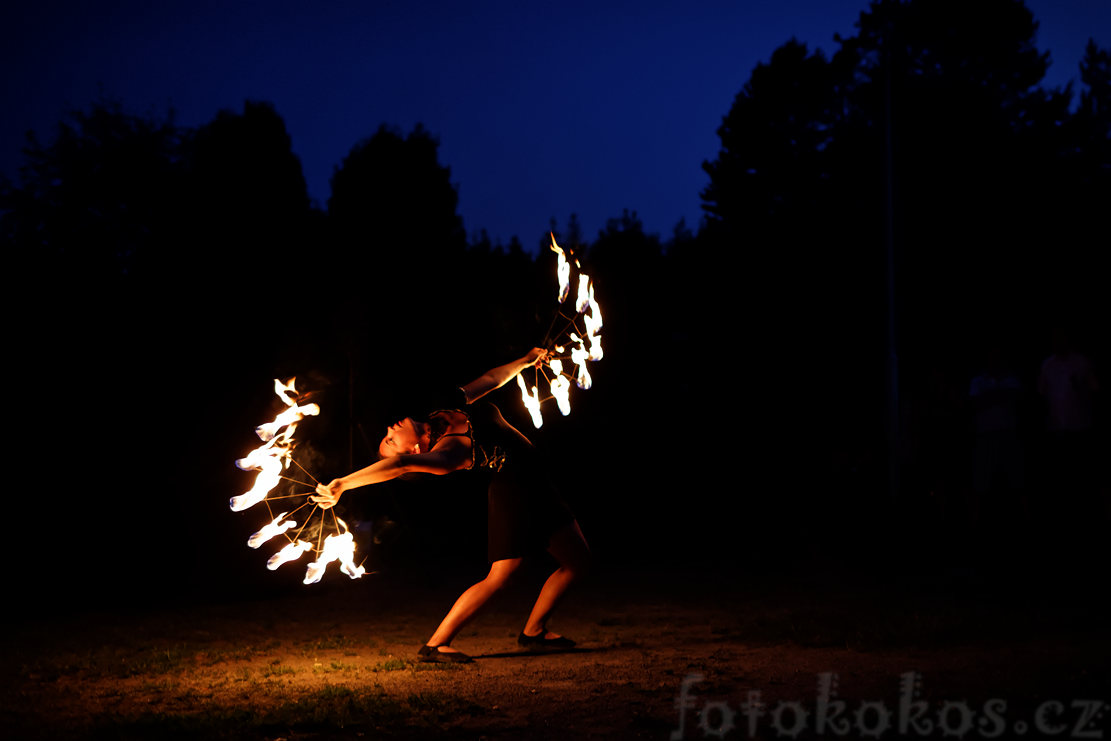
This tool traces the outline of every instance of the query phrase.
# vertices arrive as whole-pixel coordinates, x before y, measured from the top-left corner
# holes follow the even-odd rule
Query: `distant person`
[[[1047,403],[1047,429],[1052,434],[1060,436],[1088,435],[1095,430],[1095,396],[1100,388],[1092,362],[1073,347],[1071,338],[1066,331],[1059,329],[1054,332],[1053,352],[1041,365],[1038,390]]]
[[[969,399],[972,408],[974,433],[973,454],[973,498],[971,515],[974,522],[983,515],[982,508],[990,501],[996,502],[1004,519],[1018,513],[1024,521],[1029,518],[1028,506],[1024,495],[1025,481],[1024,460],[1019,422],[1019,413],[1023,389],[1019,378],[1004,361],[1001,349],[998,345],[990,345],[987,352],[983,368],[970,382]]]
[[[1096,397],[1100,388],[1092,362],[1074,348],[1071,336],[1062,327],[1054,330],[1052,354],[1042,363],[1038,383],[1038,390],[1046,404],[1046,492],[1062,497],[1066,516],[1083,518],[1081,524],[1093,516],[1090,499],[1095,493],[1096,420],[1095,415]]]
[[[574,641],[546,630],[548,618],[567,589],[587,571],[591,555],[578,523],[545,474],[538,455],[530,441],[503,418],[497,407],[490,403],[476,404],[483,396],[507,383],[528,367],[542,363],[549,353],[536,347],[521,359],[493,369],[468,384],[428,398],[432,412],[423,417],[407,417],[390,426],[380,445],[378,462],[319,487],[312,499],[326,509],[334,506],[344,492],[358,487],[385,482],[408,473],[446,474],[466,470],[488,469],[492,474],[488,490],[488,560],[491,568],[486,578],[464,591],[418,654],[424,661],[469,662],[470,657],[449,645],[458,633],[505,584],[522,563],[524,556],[547,550],[560,564],[546,581],[519,636],[518,644],[530,649],[566,649],[575,646]]]

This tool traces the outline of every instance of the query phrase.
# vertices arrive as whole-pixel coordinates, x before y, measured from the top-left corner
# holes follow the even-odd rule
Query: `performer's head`
[[[429,449],[431,428],[427,422],[416,420],[410,417],[405,417],[387,428],[386,435],[382,440],[378,450],[380,456],[384,458],[401,454],[412,454],[425,452]]]

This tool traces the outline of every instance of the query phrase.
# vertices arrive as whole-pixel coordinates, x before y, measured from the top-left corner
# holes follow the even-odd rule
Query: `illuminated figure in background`
[[[529,553],[547,549],[560,565],[546,580],[518,639],[520,646],[544,649],[573,648],[574,642],[547,630],[547,620],[566,590],[587,571],[590,560],[589,548],[575,518],[544,473],[538,455],[530,441],[506,421],[493,403],[475,403],[525,370],[548,360],[548,352],[536,347],[520,359],[491,370],[440,400],[436,410],[423,419],[407,417],[390,426],[379,447],[380,461],[318,487],[313,500],[326,509],[334,505],[346,490],[387,481],[408,473],[448,474],[457,471],[486,468],[493,472],[488,491],[488,559],[491,569],[485,578],[464,591],[419,653],[424,661],[466,662],[472,659],[449,645],[456,635],[507,582]]]

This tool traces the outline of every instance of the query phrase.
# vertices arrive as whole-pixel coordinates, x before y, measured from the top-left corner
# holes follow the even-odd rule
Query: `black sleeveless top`
[[[470,469],[489,469],[496,472],[512,462],[515,467],[537,463],[535,448],[527,438],[505,420],[494,404],[480,400],[472,404],[467,404],[465,394],[460,387],[439,395],[440,405],[427,417],[432,429],[430,447],[434,447],[443,437],[456,436],[469,438],[471,444],[472,460]],[[462,413],[467,419],[467,432],[447,433],[448,422],[442,413],[449,411]]]
[[[527,438],[506,421],[494,404],[480,400],[467,405],[463,389],[457,388],[438,396],[440,403],[427,418],[432,427],[431,447],[446,436],[466,437],[471,441],[472,461],[471,469],[485,469],[492,473],[488,490],[488,562],[518,557],[545,550],[553,533],[574,520],[574,516],[547,476],[540,454]],[[454,411],[466,415],[467,432],[449,433],[445,411]]]

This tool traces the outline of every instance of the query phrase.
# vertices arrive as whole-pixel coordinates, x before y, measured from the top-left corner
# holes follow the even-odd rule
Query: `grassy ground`
[[[541,574],[513,587],[453,643],[478,659],[465,666],[416,663],[416,652],[465,582],[422,588],[394,579],[377,578],[300,591],[262,602],[78,615],[9,626],[3,644],[6,670],[0,713],[5,738],[191,739],[470,738],[669,738],[680,722],[676,701],[686,680],[689,700],[683,728],[685,738],[777,738],[771,712],[789,730],[794,708],[809,712],[802,738],[812,736],[819,680],[825,673],[836,673],[838,698],[846,701],[851,738],[883,721],[879,702],[894,713],[899,705],[902,674],[918,671],[919,693],[936,725],[930,735],[908,728],[906,737],[940,737],[939,712],[957,729],[966,706],[985,724],[984,702],[1003,699],[1007,727],[1037,738],[1035,711],[1052,700],[1045,729],[1086,727],[1107,734],[1107,706],[1100,718],[1084,719],[1079,700],[1111,701],[1111,640],[1097,602],[1044,592],[984,595],[983,590],[891,588],[873,580],[839,584],[803,579],[757,581],[738,572],[649,574],[602,569],[570,598],[551,627],[580,641],[575,651],[541,656],[518,651],[515,639]],[[740,708],[757,691],[767,711],[751,734]],[[976,725],[966,737],[989,737],[992,726]],[[886,738],[899,737],[894,714]]]

